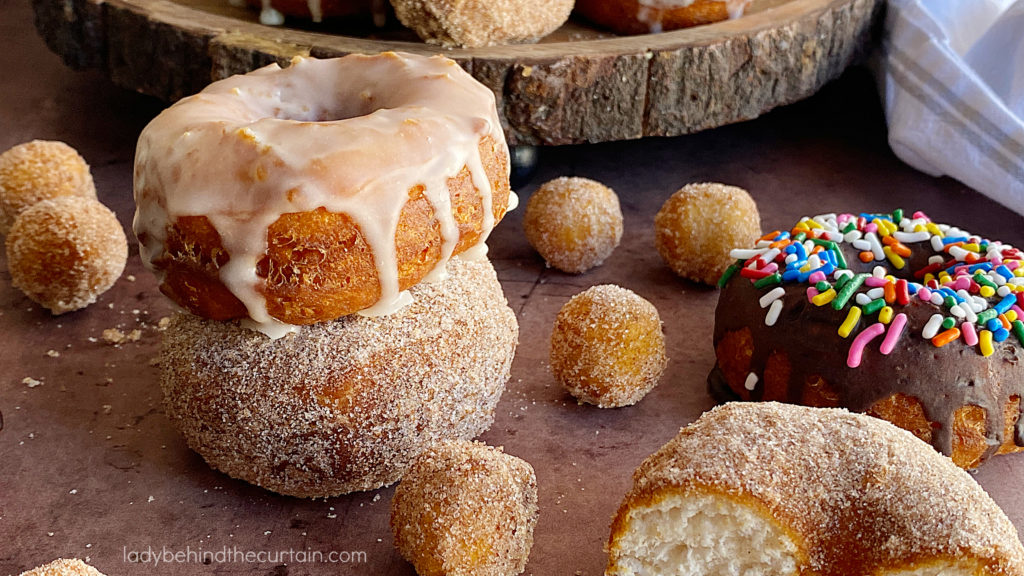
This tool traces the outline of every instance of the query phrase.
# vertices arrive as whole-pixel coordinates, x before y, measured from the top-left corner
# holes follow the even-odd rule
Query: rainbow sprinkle
[[[900,309],[920,301],[937,307],[919,335],[939,348],[959,342],[986,357],[995,353],[995,345],[1009,340],[1024,346],[1024,253],[1012,246],[971,234],[954,226],[935,223],[924,213],[916,210],[911,216],[898,208],[889,214],[826,214],[802,218],[790,231],[774,231],[762,237],[754,248],[733,250],[730,254],[735,260],[719,281],[719,288],[740,276],[766,291],[760,298],[760,307],[768,309],[764,322],[771,327],[779,319],[787,284],[805,284],[807,301],[818,307],[827,306],[837,312],[838,333],[843,339],[853,336],[846,363],[852,368],[859,366],[868,343],[885,333],[880,349],[883,355],[891,353],[906,329],[908,318]],[[881,266],[875,266],[871,273],[855,273],[849,269],[841,244],[850,244],[863,264],[888,264],[907,278],[896,278]],[[915,250],[933,250],[925,266],[909,270]]]

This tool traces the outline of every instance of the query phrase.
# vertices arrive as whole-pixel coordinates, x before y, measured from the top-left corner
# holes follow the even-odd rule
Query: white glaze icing
[[[662,33],[661,21],[656,17],[657,11],[665,11],[689,7],[697,0],[638,0],[637,20],[648,25],[651,33]],[[711,1],[726,4],[726,10],[731,20],[742,16],[745,8],[750,0],[709,0]]]
[[[442,238],[442,256],[429,277],[440,280],[460,234],[452,212],[447,181],[466,166],[482,199],[484,218],[480,241],[470,252],[480,253],[493,225],[492,192],[478,149],[480,139],[489,136],[508,154],[492,94],[448,58],[388,53],[375,56],[352,55],[332,60],[296,58],[286,70],[273,65],[211,84],[199,94],[181,100],[154,119],[141,134],[136,151],[134,232],[140,237],[140,254],[145,264],[159,274],[152,261],[163,254],[168,224],[183,216],[205,215],[216,229],[231,260],[219,270],[221,282],[246,306],[253,325],[271,336],[283,336],[290,328],[269,316],[255,267],[267,251],[267,228],[284,214],[321,209],[346,214],[358,225],[375,258],[381,289],[381,301],[361,313],[374,315],[390,313],[411,300],[399,290],[395,230],[410,189],[420,184],[439,221]]]

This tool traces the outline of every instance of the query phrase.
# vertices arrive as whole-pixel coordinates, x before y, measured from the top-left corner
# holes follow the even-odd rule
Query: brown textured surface
[[[654,251],[653,217],[664,200],[684,183],[716,180],[743,187],[758,201],[765,230],[787,225],[821,207],[886,210],[895,205],[929,207],[931,215],[1024,246],[1024,221],[955,182],[933,179],[901,165],[888,151],[875,89],[866,73],[857,71],[813,98],[754,121],[688,137],[541,150],[541,165],[530,184],[516,189],[526,200],[539,183],[563,174],[584,176],[604,182],[620,194],[625,222],[623,243],[602,266],[580,277],[550,271],[529,247],[521,230],[522,208],[510,213],[495,232],[490,254],[521,327],[520,346],[492,428],[482,439],[530,462],[537,472],[540,514],[526,574],[598,576],[603,571],[609,523],[639,463],[714,403],[705,393],[705,378],[715,359],[710,335],[717,291],[676,278]],[[10,287],[5,260],[0,259],[0,464],[0,575],[16,574],[59,557],[81,557],[109,576],[293,575],[413,576],[412,568],[394,549],[388,526],[389,489],[320,501],[280,497],[212,471],[185,443],[166,418],[155,365],[160,334],[153,326],[172,309],[133,252],[126,275],[99,302],[83,311],[54,318]],[[101,72],[69,72],[31,31],[31,11],[27,0],[0,0],[5,15],[0,21],[0,149],[34,138],[62,139],[75,146],[92,165],[100,196],[129,225],[132,153],[138,133],[159,108],[154,101],[113,87]],[[669,365],[659,386],[635,406],[610,411],[579,405],[556,384],[546,368],[551,325],[560,307],[576,292],[601,283],[619,283],[654,303],[664,322]],[[302,549],[367,552],[367,565],[283,565],[279,562],[145,565],[124,561],[124,552],[146,548],[221,550],[225,546],[248,550]],[[1019,492],[1024,475],[1024,454],[996,457],[975,475],[1020,529],[1024,527],[1024,507]],[[102,338],[108,328],[141,329],[141,339],[113,346]],[[29,388],[26,376],[43,383]]]
[[[573,20],[537,44],[443,51],[495,92],[508,139],[514,144],[561,144],[631,139],[643,136],[684,134],[756,117],[773,108],[810,96],[862,53],[882,12],[883,0],[754,0],[743,18],[663,34],[616,38]],[[74,68],[98,67],[119,85],[170,101],[195,92],[211,81],[274,62],[284,65],[295,55],[326,57],[390,50],[434,54],[442,49],[419,42],[412,33],[395,25],[381,31],[364,22],[344,21],[317,26],[295,21],[280,29],[258,25],[257,11],[231,6],[225,0],[33,0],[37,25],[48,45]]]

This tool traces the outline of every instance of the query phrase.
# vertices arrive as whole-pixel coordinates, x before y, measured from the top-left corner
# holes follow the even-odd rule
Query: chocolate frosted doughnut
[[[839,406],[879,416],[915,433],[964,468],[975,468],[992,455],[1024,450],[1024,423],[1020,420],[1024,373],[1024,254],[1014,247],[948,225],[935,223],[920,211],[909,216],[899,209],[889,214],[828,214],[802,219],[792,230],[770,232],[751,248],[731,252],[736,261],[722,278],[714,336],[717,364],[707,381],[717,399],[776,400],[815,406]]]

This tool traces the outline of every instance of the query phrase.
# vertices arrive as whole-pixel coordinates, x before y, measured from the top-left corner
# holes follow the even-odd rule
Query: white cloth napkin
[[[892,150],[905,162],[930,175],[948,175],[1024,215],[1024,0],[889,0],[879,75]]]

